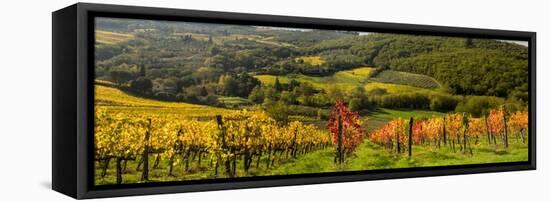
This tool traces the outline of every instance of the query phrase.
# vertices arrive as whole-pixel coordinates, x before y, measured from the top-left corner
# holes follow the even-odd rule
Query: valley
[[[528,78],[527,47],[495,39],[485,39],[376,33],[363,33],[347,31],[299,29],[183,22],[148,21],[127,19],[101,18],[96,23],[94,104],[95,185],[104,185],[196,180],[355,171],[363,171],[527,161],[529,136],[528,125]]]

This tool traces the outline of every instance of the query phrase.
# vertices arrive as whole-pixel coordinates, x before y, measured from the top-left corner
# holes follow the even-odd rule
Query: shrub
[[[460,112],[466,112],[472,114],[472,116],[477,117],[483,116],[483,115],[487,114],[490,109],[495,108],[503,104],[504,104],[505,100],[502,98],[495,97],[491,96],[468,96],[461,102],[456,106],[455,111]]]
[[[393,94],[378,96],[373,96],[370,100],[370,102],[375,104],[381,107],[390,108],[397,108],[420,109],[429,109],[430,105],[430,100],[427,94],[413,93],[408,93],[406,94]]]
[[[430,96],[430,109],[436,111],[443,111],[441,112],[451,111],[455,109],[460,100],[457,96],[447,95],[438,94],[434,94]]]

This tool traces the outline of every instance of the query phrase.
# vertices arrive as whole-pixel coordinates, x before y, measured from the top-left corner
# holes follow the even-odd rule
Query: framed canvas
[[[527,32],[297,17],[158,8],[79,3],[53,12],[53,161],[52,188],[74,198],[90,198],[323,183],[527,170],[536,169],[536,81],[536,32]]]

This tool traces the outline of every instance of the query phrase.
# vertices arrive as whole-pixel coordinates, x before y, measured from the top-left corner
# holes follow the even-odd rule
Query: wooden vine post
[[[412,156],[412,141],[413,125],[413,117],[411,117],[409,122],[409,126],[408,141],[408,155],[410,159]]]
[[[297,138],[297,129],[298,131],[297,127],[294,131],[293,140],[292,138],[291,147],[291,156],[294,158],[296,158],[297,148],[296,144]]]
[[[343,133],[342,121],[342,117],[340,112],[338,115],[338,119],[337,144],[337,160],[339,164],[342,164],[344,160],[342,144],[343,144],[343,139],[342,141],[343,136],[342,131]]]
[[[104,165],[103,163],[102,169],[101,176],[104,177],[107,175],[107,171],[111,158],[106,158],[108,159],[104,160]]]
[[[226,152],[228,150],[227,147],[225,139],[226,137],[226,133],[225,129],[223,125],[223,119],[221,115],[216,115],[216,119],[218,126],[218,127],[221,131],[220,135],[221,137],[221,146],[222,152]],[[229,157],[226,156],[224,160],[224,163],[226,174],[229,177],[233,177],[233,173],[231,167],[231,162],[229,158]],[[221,156],[222,155],[218,154],[218,162],[221,158]],[[216,175],[217,173],[217,167],[219,166],[216,166]]]
[[[400,134],[398,134],[402,131],[397,131],[396,134],[396,144],[397,154],[399,155],[401,151],[400,144],[401,144],[400,141]],[[399,129],[402,130],[402,128]]]
[[[177,135],[177,140],[173,146],[175,153],[171,155],[169,162],[169,176],[173,176],[172,172],[173,172],[174,161],[175,155],[183,150],[183,144],[180,139],[181,134],[183,131],[184,130],[180,127],[178,130]]]
[[[485,115],[483,119],[485,120],[485,128],[487,132],[487,142],[488,140],[490,145],[491,143],[491,130],[489,130],[489,124],[487,120],[487,115]]]
[[[148,119],[148,124],[147,129],[145,135],[144,142],[144,150],[142,155],[143,163],[143,169],[141,179],[141,181],[148,181],[149,179],[149,155],[150,139],[151,123],[151,119]]]
[[[446,122],[446,118],[444,116],[443,118],[443,141],[445,146],[447,145],[446,130],[446,125],[445,127]]]
[[[121,184],[122,182],[122,169],[121,164],[122,158],[118,157],[116,159],[116,184]]]
[[[468,138],[469,120],[468,116],[466,116],[466,113],[463,113],[463,118],[462,123],[464,128],[463,131],[463,148],[464,148],[463,152],[465,153],[468,151],[471,153],[469,154],[473,154],[473,152],[470,144]],[[469,147],[469,151],[468,149]]]
[[[247,144],[249,140],[249,131],[248,126],[245,126],[246,133],[245,134],[244,149],[243,166],[245,173],[248,173],[252,159],[251,155],[249,153],[249,149]]]
[[[508,112],[505,106],[502,107],[503,112],[503,116],[504,132],[504,136],[505,148],[508,148],[509,144],[508,146],[508,139],[507,120]]]

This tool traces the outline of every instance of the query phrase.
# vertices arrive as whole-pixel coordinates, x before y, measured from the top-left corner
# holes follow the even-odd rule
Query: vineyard
[[[138,162],[136,170],[142,170],[140,181],[149,181],[149,170],[158,168],[161,159],[168,159],[168,176],[174,176],[174,167],[178,165],[183,166],[183,172],[189,172],[194,163],[195,168],[213,170],[213,178],[222,177],[237,177],[237,163],[242,164],[241,172],[247,175],[251,166],[259,168],[262,161],[266,169],[283,160],[306,154],[317,149],[325,148],[331,144],[328,133],[317,130],[315,127],[298,122],[292,122],[285,126],[281,126],[263,113],[245,111],[237,111],[226,116],[218,115],[211,120],[201,121],[194,119],[181,119],[175,116],[147,116],[109,113],[106,109],[98,108],[95,115],[95,147],[97,166],[101,168],[96,170],[96,175],[105,177],[111,161],[116,162],[116,184],[123,183],[123,174],[127,169],[128,161]],[[149,165],[151,156],[155,157],[153,165]]]
[[[108,108],[111,113],[116,113],[116,112],[133,114],[134,115],[142,115],[149,114],[153,116],[157,114],[169,114],[181,117],[201,118],[204,117],[212,117],[216,115],[230,113],[233,111],[223,108],[213,107],[209,106],[192,104],[179,102],[173,102],[161,101],[143,98],[131,95],[116,88],[102,85],[95,85],[95,105]]]
[[[353,32],[261,26],[230,25],[193,22],[170,22],[150,20],[107,18],[95,19],[94,78],[94,185],[103,185],[163,182],[354,171],[388,170],[405,168],[514,162],[529,161],[529,111],[528,47],[497,39],[487,39]]]
[[[332,109],[326,129],[296,121],[285,124],[276,122],[262,111],[238,110],[229,110],[219,115],[195,117],[168,113],[161,115],[138,110],[121,112],[117,105],[109,106],[97,106],[95,116],[95,160],[96,184],[106,184],[242,177],[249,176],[291,174],[353,170],[378,169],[417,166],[444,165],[437,161],[423,161],[434,157],[441,158],[446,155],[456,158],[446,165],[481,162],[488,157],[497,162],[502,161],[507,162],[506,158],[524,158],[523,153],[516,153],[527,146],[528,114],[524,111],[510,112],[503,108],[493,109],[483,118],[474,118],[462,113],[451,113],[441,116],[413,119],[395,118],[371,131],[365,131],[363,122],[367,120],[350,111],[343,102],[336,102]],[[490,151],[506,154],[510,150],[510,157],[500,159],[493,157]],[[119,94],[119,101],[129,100],[135,102],[130,96],[121,99]],[[109,90],[103,86],[102,90]]]
[[[413,154],[413,146],[419,145],[430,146],[439,148],[447,146],[451,148],[453,152],[460,152],[474,155],[472,148],[480,144],[482,138],[486,138],[484,142],[490,145],[497,146],[507,149],[510,143],[512,134],[516,142],[526,143],[526,135],[528,128],[528,114],[524,111],[519,111],[512,114],[503,107],[498,109],[494,109],[490,111],[488,116],[481,118],[473,118],[466,114],[454,113],[448,114],[443,117],[435,117],[428,119],[415,120],[411,118],[407,121],[401,118],[395,119],[370,134],[370,140],[388,150],[398,154],[407,152],[409,157]]]
[[[130,34],[119,33],[106,31],[96,31],[96,42],[100,44],[108,44],[108,45],[112,44],[116,44],[128,41],[129,40],[133,39],[134,36]]]
[[[416,87],[423,88],[433,89],[441,87],[437,81],[431,77],[424,75],[395,71],[389,70],[385,70],[376,75],[372,80],[384,83],[391,83],[396,84],[407,85]]]

